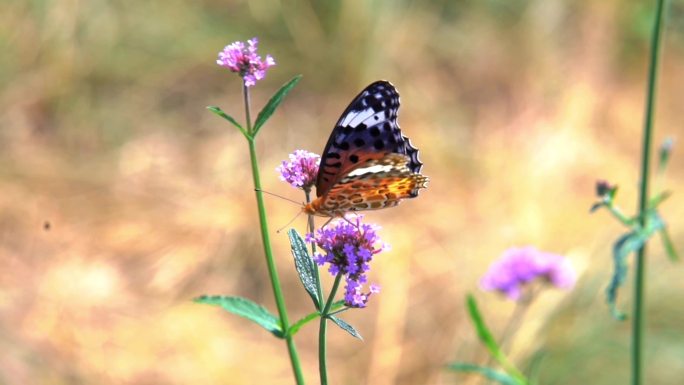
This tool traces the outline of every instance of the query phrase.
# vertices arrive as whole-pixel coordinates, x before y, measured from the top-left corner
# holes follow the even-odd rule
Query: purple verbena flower
[[[316,181],[320,160],[320,155],[303,150],[297,150],[289,156],[289,161],[283,161],[281,165],[275,169],[280,175],[280,179],[288,183],[295,188],[301,188],[308,191],[313,186]]]
[[[549,283],[558,288],[569,289],[573,287],[576,281],[576,274],[569,261],[562,256],[540,251],[533,247],[511,248],[505,251],[501,257],[490,265],[489,269],[480,282],[482,289],[489,291],[495,290],[505,294],[509,299],[519,300],[525,285],[539,278],[545,283]]]
[[[314,259],[319,266],[329,264],[329,271],[332,275],[343,274],[345,279],[345,292],[344,299],[347,306],[360,308],[365,307],[371,295],[380,292],[379,286],[371,284],[368,292],[364,292],[363,288],[367,281],[367,276],[373,256],[386,249],[386,245],[381,241],[377,234],[379,226],[371,224],[361,224],[362,215],[346,219],[337,219],[321,229],[317,230],[316,234],[307,234],[307,241],[316,243],[321,249]]]
[[[238,41],[226,46],[218,55],[217,64],[239,74],[243,78],[245,86],[250,87],[256,84],[256,81],[263,79],[268,68],[276,64],[273,58],[268,54],[263,62],[261,58],[257,53],[258,39],[255,37],[247,41],[247,46],[244,42]]]

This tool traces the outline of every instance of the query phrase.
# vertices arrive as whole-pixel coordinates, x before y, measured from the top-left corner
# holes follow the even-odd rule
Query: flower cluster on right
[[[512,300],[519,300],[525,287],[537,279],[561,289],[569,289],[573,287],[577,279],[575,271],[568,260],[560,255],[540,251],[533,247],[529,246],[522,248],[511,248],[505,251],[499,259],[492,263],[480,283],[483,289],[489,291],[497,291],[505,295]]]

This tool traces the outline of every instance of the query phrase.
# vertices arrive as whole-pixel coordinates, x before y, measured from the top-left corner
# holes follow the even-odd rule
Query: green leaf
[[[234,118],[227,114],[218,107],[216,106],[208,106],[207,109],[219,116],[223,118],[231,123],[239,129],[245,137],[249,138],[250,137],[246,130],[237,122]]]
[[[320,317],[320,313],[318,312],[312,312],[298,321],[291,325],[287,333],[288,335],[292,336],[296,334],[303,326],[311,321]]]
[[[468,294],[467,299],[467,305],[470,317],[474,324],[479,338],[493,357],[496,357],[502,354],[498,345],[493,336],[485,324],[478,307],[475,299],[472,294]]]
[[[639,249],[644,243],[648,239],[639,232],[629,232],[618,238],[613,247],[613,257],[614,267],[612,276],[608,287],[606,290],[606,301],[614,318],[621,321],[626,319],[626,314],[618,310],[616,305],[618,292],[619,287],[623,285],[627,277],[628,267],[626,260],[629,254]]]
[[[468,363],[457,363],[448,364],[448,368],[454,371],[470,373],[478,373],[491,380],[503,385],[521,385],[525,383],[505,373],[497,371],[491,368]]]
[[[655,210],[651,210],[650,221],[651,226],[653,231],[659,231],[663,245],[669,258],[673,262],[677,262],[679,259],[678,254],[671,239],[667,230],[667,226],[665,222],[659,214]]]
[[[294,335],[306,324],[321,316],[319,312],[313,312],[294,323],[289,329],[287,333],[289,335]],[[344,306],[344,300],[334,302],[331,306],[331,311],[340,308]]]
[[[470,317],[474,324],[479,338],[491,355],[506,371],[509,374],[522,383],[527,383],[524,376],[514,365],[509,362],[507,357],[501,350],[492,334],[486,326],[479,310],[475,299],[472,294],[467,294],[467,305]]]
[[[291,245],[291,250],[294,258],[296,270],[303,285],[314,303],[315,308],[320,310],[320,299],[318,295],[318,290],[315,272],[316,267],[314,262],[307,249],[306,241],[293,229],[289,229],[288,234]]]
[[[271,98],[257,116],[254,126],[253,131],[255,137],[260,129],[271,116],[284,99],[285,97],[291,90],[301,79],[303,75],[297,75],[292,79],[281,87]]]
[[[613,250],[614,270],[608,287],[606,290],[606,301],[614,318],[618,320],[625,320],[626,316],[623,312],[619,311],[616,304],[619,287],[623,285],[627,275],[628,267],[626,260],[631,253],[636,252],[652,237],[655,232],[665,229],[665,223],[655,210],[649,210],[645,213],[647,221],[647,227],[643,229],[638,228],[628,233],[624,234],[614,243]]]
[[[671,191],[663,191],[650,199],[648,205],[649,209],[654,209],[672,195]]]
[[[359,332],[355,330],[355,328],[340,318],[333,316],[329,316],[327,317],[331,320],[338,326],[342,329],[348,332],[349,334],[358,339],[363,340],[363,339]]]
[[[260,305],[248,299],[240,297],[224,296],[207,296],[205,295],[192,300],[197,303],[219,306],[227,311],[252,321],[256,323],[279,338],[283,338],[284,335],[278,318],[272,314],[266,309]]]
[[[663,245],[671,262],[678,262],[679,258],[678,254],[670,237],[666,227],[660,230],[661,240],[662,238]]]
[[[608,206],[607,205],[605,202],[601,201],[602,202],[597,202],[592,205],[589,211],[591,213],[593,213],[602,207]]]

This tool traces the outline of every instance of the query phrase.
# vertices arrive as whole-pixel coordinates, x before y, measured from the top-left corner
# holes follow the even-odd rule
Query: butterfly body
[[[422,165],[418,157],[418,151],[402,133],[397,123],[397,116],[399,105],[399,96],[393,85],[385,81],[377,81],[366,87],[350,104],[337,122],[324,149],[316,182],[317,199],[302,208],[308,214],[331,217],[344,216],[346,212],[379,209],[396,206],[403,199],[416,197],[421,188],[425,188],[428,178],[420,173]]]

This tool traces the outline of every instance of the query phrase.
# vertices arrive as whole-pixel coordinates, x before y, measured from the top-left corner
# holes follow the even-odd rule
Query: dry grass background
[[[0,345],[0,384],[292,384],[285,345],[250,323],[210,307],[193,304],[190,299],[203,293],[243,295],[274,309],[260,244],[246,146],[240,134],[203,108],[214,104],[241,117],[239,79],[214,65],[216,53],[229,42],[260,36],[262,53],[271,53],[279,63],[254,90],[253,101],[259,107],[280,84],[299,72],[305,77],[261,133],[258,142],[265,189],[301,199],[298,192],[283,186],[272,169],[297,147],[320,152],[338,115],[361,88],[375,79],[390,79],[402,93],[401,126],[419,148],[432,184],[420,198],[367,217],[383,226],[381,235],[394,247],[375,261],[371,279],[384,287],[367,309],[345,316],[366,338],[362,343],[337,330],[330,329],[330,375],[334,384],[475,384],[479,380],[446,372],[442,367],[452,360],[482,362],[486,359],[464,311],[464,294],[475,291],[494,331],[503,328],[513,305],[493,295],[479,292],[476,284],[490,262],[509,246],[531,244],[569,257],[582,275],[573,293],[546,292],[529,312],[512,351],[514,359],[523,366],[542,348],[541,384],[617,384],[627,380],[629,324],[612,321],[602,298],[609,277],[611,244],[622,230],[606,213],[588,215],[596,179],[605,178],[620,185],[619,201],[629,210],[635,205],[651,2],[532,0],[448,1],[328,1],[299,0],[203,1],[5,0],[0,5]],[[669,264],[658,241],[649,248],[647,363],[648,384],[676,384],[684,377],[684,323],[682,266]],[[657,114],[656,144],[668,135],[681,139],[684,50],[683,2],[673,0],[664,48]],[[677,142],[669,171],[654,183],[675,193],[663,207],[676,245],[684,251],[683,155]],[[291,320],[312,310],[292,265],[285,233],[273,236]],[[310,326],[296,337],[309,383],[317,383],[316,331]],[[287,222],[299,208],[279,199],[267,200],[272,230]],[[630,285],[622,291],[621,306],[629,308]],[[295,224],[303,232],[304,219]]]

